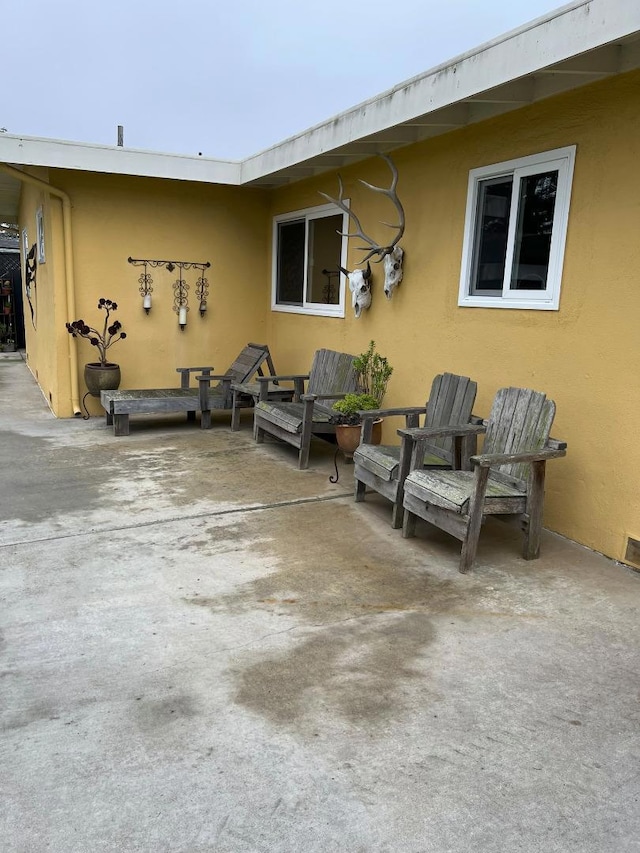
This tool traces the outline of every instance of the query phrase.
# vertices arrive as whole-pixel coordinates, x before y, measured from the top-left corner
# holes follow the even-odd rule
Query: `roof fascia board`
[[[113,146],[104,146],[13,135],[2,133],[0,137],[0,161],[16,165],[42,166],[65,169],[117,174],[156,177],[216,184],[238,184],[240,179],[240,163],[183,155],[166,154]]]
[[[640,2],[636,0],[581,0],[560,8],[550,15],[540,18],[417,76],[308,130],[243,161],[241,169],[242,183],[250,182],[357,140],[461,101],[625,37],[640,30]]]

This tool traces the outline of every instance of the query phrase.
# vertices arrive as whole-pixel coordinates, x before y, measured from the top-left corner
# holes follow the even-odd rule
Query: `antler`
[[[364,232],[357,216],[343,201],[343,186],[342,179],[338,175],[339,185],[339,198],[335,199],[324,193],[319,193],[326,199],[335,204],[352,219],[357,229],[354,234],[339,232],[341,236],[358,237],[368,244],[369,250],[360,263],[364,263],[377,254],[376,262],[382,261],[384,257],[390,254],[403,235],[405,227],[405,212],[397,194],[398,170],[389,156],[384,154],[379,154],[390,167],[392,174],[392,180],[390,188],[378,187],[359,178],[359,182],[371,190],[381,193],[389,198],[394,205],[399,215],[399,221],[397,225],[386,222],[381,223],[388,227],[396,229],[398,233],[390,244],[386,246],[381,246]],[[365,247],[360,247],[360,251],[367,251]]]
[[[353,221],[357,229],[355,233],[336,232],[341,236],[350,238],[353,237],[358,237],[368,243],[371,250],[363,262],[378,252],[379,248],[378,244],[366,235],[363,230],[358,217],[346,204],[343,200],[343,194],[344,190],[341,176],[338,174],[339,190],[339,197],[336,199],[323,192],[319,191],[322,196],[345,212]],[[367,249],[361,249],[363,252]]]

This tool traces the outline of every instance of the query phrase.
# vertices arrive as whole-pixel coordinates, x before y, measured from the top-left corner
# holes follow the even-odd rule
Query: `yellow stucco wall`
[[[568,457],[549,464],[545,521],[552,529],[618,559],[623,559],[627,535],[640,537],[640,441],[639,331],[640,301],[640,135],[640,73],[634,72],[393,153],[400,173],[399,190],[406,212],[404,281],[390,302],[382,294],[383,272],[374,266],[374,297],[371,309],[356,321],[349,305],[345,320],[276,313],[270,315],[268,339],[285,370],[304,368],[317,345],[360,353],[372,337],[396,369],[385,401],[390,405],[416,404],[426,396],[434,374],[445,370],[469,375],[478,381],[477,413],[487,414],[496,389],[509,385],[532,387],[545,392],[558,403],[553,435],[569,441]],[[460,308],[457,304],[468,175],[470,169],[576,143],[577,151],[559,311]],[[377,222],[394,218],[388,202],[357,184],[358,176],[378,185],[388,185],[389,171],[381,160],[371,160],[344,171],[345,191],[365,228],[383,241],[390,232]],[[330,174],[277,191],[272,198],[272,215],[323,203],[317,190],[337,194],[337,176]],[[358,264],[357,240],[350,240],[349,269]]]
[[[190,184],[182,182],[54,170],[48,175],[51,184],[68,193],[71,199],[76,303],[75,318],[102,329],[105,315],[96,308],[98,297],[110,298],[118,304],[118,311],[110,319],[119,319],[128,338],[109,349],[108,356],[122,367],[122,388],[175,387],[178,383],[176,366],[211,365],[222,373],[247,341],[265,342],[266,318],[263,295],[267,284],[265,266],[268,236],[266,226],[267,197],[264,191]],[[64,418],[72,415],[69,387],[64,282],[63,271],[58,295],[63,310],[48,315],[53,328],[44,334],[44,321],[39,324],[38,335],[27,338],[29,360],[47,397],[51,392],[54,412]],[[186,271],[190,308],[186,330],[181,333],[173,306],[173,283],[178,277],[178,270],[148,269],[153,279],[153,306],[149,316],[143,311],[138,281],[142,268],[128,264],[127,257],[212,262],[206,273],[209,283],[208,312],[201,319],[194,290],[198,271]],[[82,376],[84,363],[96,360],[97,353],[87,341],[77,338],[80,396],[86,393]],[[46,371],[54,338],[63,374],[58,391]],[[89,397],[85,402],[92,414],[102,413],[99,402]],[[62,246],[61,226],[55,244]],[[60,206],[54,198],[49,207]]]
[[[31,289],[31,303],[33,315],[24,295],[23,282],[23,301],[27,362],[38,383],[49,406],[56,412],[60,398],[68,398],[68,359],[64,357],[66,342],[66,333],[64,329],[65,305],[65,272],[63,256],[62,227],[62,211],[60,201],[51,197],[44,189],[25,183],[22,189],[19,216],[21,231],[21,261],[24,274],[25,262],[22,230],[26,228],[29,247],[33,246],[37,241],[36,214],[39,208],[43,210],[45,259],[44,263],[37,262],[35,284]],[[39,180],[48,182],[48,169],[29,169],[28,173]]]

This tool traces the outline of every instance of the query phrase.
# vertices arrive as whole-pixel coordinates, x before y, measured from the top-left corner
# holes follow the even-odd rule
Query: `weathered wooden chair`
[[[336,412],[332,410],[333,403],[347,394],[357,390],[357,374],[353,366],[353,355],[320,348],[315,354],[309,374],[276,375],[270,379],[277,381],[292,381],[294,385],[294,397],[292,402],[274,402],[267,400],[269,377],[257,378],[262,390],[254,411],[254,439],[261,444],[266,434],[272,435],[294,446],[299,450],[298,467],[304,469],[308,468],[311,439],[313,435],[324,437],[335,435]],[[305,381],[308,388],[304,392]]]
[[[548,437],[555,413],[555,404],[542,393],[521,388],[503,388],[497,392],[489,417],[480,425],[471,424],[466,427],[437,427],[422,430],[412,429],[397,431],[413,444],[411,471],[405,479],[403,537],[414,536],[417,516],[448,532],[463,542],[459,571],[468,572],[473,566],[482,522],[489,515],[519,523],[525,534],[523,555],[526,560],[538,558],[543,514],[545,468],[547,460],[566,456],[566,443]],[[425,471],[420,466],[427,443],[435,437],[472,435],[486,432],[482,453],[471,457],[472,471]]]
[[[233,402],[232,382],[246,382],[256,375],[264,375],[265,362],[271,373],[275,372],[268,345],[248,343],[224,374],[214,375],[212,367],[196,367],[176,368],[181,377],[180,388],[148,389],[129,389],[101,392],[101,402],[106,412],[106,424],[114,426],[114,435],[119,436],[129,435],[129,415],[139,413],[148,414],[155,413],[186,412],[188,419],[193,420],[197,411],[201,411],[201,429],[211,428],[211,410],[232,410]],[[197,373],[198,387],[190,387],[190,376]],[[239,400],[238,405],[252,405],[254,400]],[[267,390],[281,391],[276,385]],[[218,383],[212,387],[211,382]]]
[[[459,424],[465,425],[470,422],[478,385],[467,377],[447,373],[437,375],[433,381],[429,398],[425,406],[417,407],[389,408],[363,412],[361,416],[363,425],[361,442],[354,454],[355,501],[364,501],[367,485],[393,502],[391,525],[394,529],[402,527],[403,511],[404,481],[409,472],[412,446],[410,440],[404,440],[401,445],[378,445],[371,443],[373,423],[377,419],[392,416],[404,416],[406,429],[419,427],[420,416],[424,415],[424,427],[438,427]],[[476,451],[476,434],[462,436],[459,441],[450,436],[436,436],[426,441],[423,462],[423,467],[450,468],[468,468],[469,457]]]

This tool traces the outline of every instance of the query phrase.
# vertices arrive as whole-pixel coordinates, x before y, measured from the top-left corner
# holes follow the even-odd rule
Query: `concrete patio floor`
[[[180,418],[132,419],[131,436],[116,439],[101,419],[55,420],[21,359],[0,359],[0,433],[3,448],[0,499],[0,591],[2,599],[1,723],[2,849],[5,853],[125,851],[252,851],[386,851],[452,853],[507,851],[640,851],[639,575],[552,533],[545,533],[540,561],[521,561],[519,536],[497,523],[484,530],[475,575],[457,573],[458,542],[419,526],[417,539],[406,541],[389,527],[389,504],[374,497],[356,506],[351,497],[352,473],[341,463],[339,484],[331,485],[333,452],[321,443],[314,444],[310,471],[298,472],[292,447],[252,442],[249,418],[235,435],[221,416],[209,432]]]

